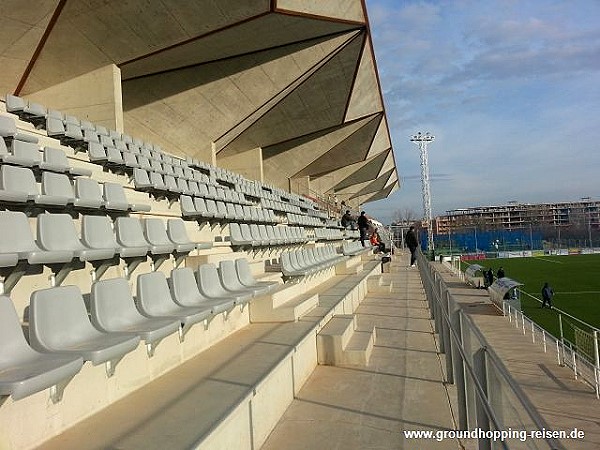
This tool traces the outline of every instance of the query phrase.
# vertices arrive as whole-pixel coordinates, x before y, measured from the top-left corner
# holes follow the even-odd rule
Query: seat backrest
[[[91,336],[100,336],[100,332],[93,327],[89,319],[82,295],[78,287],[74,286],[61,286],[36,291],[31,294],[29,316],[29,333],[31,346],[35,349],[41,351],[50,351],[74,344],[86,339]]]
[[[39,244],[45,249],[51,251],[60,251],[67,250],[74,251],[84,249],[77,235],[77,232],[72,219],[68,214],[55,214],[43,213],[38,216],[37,221],[37,232]]]
[[[118,217],[115,222],[115,230],[117,243],[125,247],[146,247],[149,245],[144,236],[142,226],[139,219],[131,217]]]
[[[243,290],[246,288],[241,284],[237,274],[235,264],[233,260],[223,260],[219,262],[219,267],[218,271],[222,285],[228,290],[235,291]]]
[[[199,289],[202,294],[208,297],[222,297],[226,292],[222,286],[219,277],[216,266],[213,264],[203,264],[198,267],[197,276],[197,280]]]
[[[53,166],[65,168],[63,169],[67,170],[70,166],[68,160],[65,153],[60,149],[55,148],[46,146],[43,152],[44,161],[53,165]]]
[[[89,248],[97,249],[116,248],[117,244],[114,233],[112,229],[112,223],[109,217],[105,216],[88,216],[84,215],[81,219],[81,241]]]
[[[215,214],[216,210],[216,205],[213,200],[211,207],[215,209],[213,210],[209,210],[208,205],[208,200],[205,201],[205,199],[197,197],[194,197],[194,202],[195,210],[203,216],[207,216],[207,215],[211,216]]]
[[[150,181],[155,188],[158,189],[166,189],[166,187],[161,174],[157,172],[150,172]]]
[[[123,278],[115,278],[98,281],[92,284],[90,296],[90,307],[91,319],[94,326],[104,331],[109,331],[118,329],[138,320],[142,317],[135,307],[135,305],[128,282]]]
[[[182,195],[179,199],[180,203],[180,207],[182,212],[182,215],[185,216],[194,215],[195,212],[196,214],[196,208],[192,199],[192,197],[186,195]]]
[[[14,140],[12,144],[12,153],[16,156],[34,161],[37,165],[41,162],[42,156],[40,152],[37,144],[23,141],[19,140]]]
[[[0,116],[0,137],[5,137],[3,138],[12,137],[17,134],[17,129],[15,120],[11,117],[5,116]]]
[[[227,209],[224,202],[216,200],[215,202],[218,214],[223,217],[227,216]]]
[[[172,245],[173,243],[169,240],[163,220],[158,218],[147,218],[143,220],[144,236],[149,243],[153,245]]]
[[[187,244],[192,243],[187,233],[185,222],[181,219],[169,219],[167,223],[167,234],[170,240],[177,244]]]
[[[0,253],[9,253],[20,252],[39,251],[39,247],[35,244],[29,223],[25,214],[21,212],[4,211],[0,211],[0,230],[4,231],[0,233]],[[5,232],[5,230],[10,230],[10,232]]]
[[[237,243],[245,240],[242,235],[241,230],[240,224],[239,224],[235,222],[230,222],[229,224],[229,228],[231,241],[234,245]]]
[[[19,167],[4,165],[0,169],[0,181],[2,189],[9,191],[21,192],[26,193],[29,195],[38,195],[39,193],[38,187],[33,173],[30,169],[23,167]]]
[[[128,205],[125,208],[129,205],[123,186],[118,183],[106,182],[104,184],[104,191],[103,193],[105,201],[117,204]]]
[[[170,315],[176,306],[171,296],[170,290],[164,273],[158,271],[148,273],[139,275],[137,281],[137,301],[141,310],[153,316]]]
[[[217,205],[215,201],[209,198],[207,199],[204,200],[204,201],[206,205],[206,210],[207,210],[209,214],[213,215],[218,213]]]
[[[133,172],[134,180],[134,184],[136,188],[144,188],[152,185],[149,178],[148,173],[146,170],[135,168]]]
[[[235,260],[236,271],[238,275],[240,282],[245,285],[250,286],[255,285],[256,281],[253,275],[248,262],[246,258],[239,258]]]
[[[45,171],[42,175],[42,194],[60,197],[65,197],[70,199],[74,199],[73,187],[69,178],[66,174],[63,174]]]
[[[197,306],[199,302],[206,300],[208,299],[200,293],[193,270],[189,267],[172,269],[169,282],[172,298],[179,304],[183,306]]]
[[[77,198],[81,199],[92,200],[102,202],[102,195],[99,183],[95,180],[85,177],[77,177],[75,180],[75,194]]]
[[[12,300],[7,295],[0,295],[0,341],[2,344],[0,347],[0,368],[6,363],[15,362],[33,352],[28,345],[22,330],[21,325]]]

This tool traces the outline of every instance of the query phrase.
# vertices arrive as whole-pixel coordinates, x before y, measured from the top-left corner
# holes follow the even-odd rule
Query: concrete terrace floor
[[[412,448],[447,449],[465,448],[456,440],[441,441],[405,438],[404,430],[453,430],[457,428],[452,405],[456,403],[453,388],[443,383],[442,355],[438,354],[437,344],[418,270],[407,267],[408,257],[399,253],[391,264],[391,273],[383,275],[393,280],[392,292],[386,293],[369,292],[358,308],[358,329],[366,331],[376,325],[377,337],[371,358],[367,366],[318,366],[285,413],[263,446],[262,450],[297,449],[406,449]]]

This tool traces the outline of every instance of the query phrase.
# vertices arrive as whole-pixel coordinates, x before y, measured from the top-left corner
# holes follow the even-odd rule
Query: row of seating
[[[304,229],[300,227],[293,227],[250,224],[233,222],[229,224],[230,234],[230,241],[233,246],[246,247],[257,247],[289,245],[305,243],[308,239]]]
[[[317,217],[313,217],[305,215],[295,214],[291,213],[287,213],[287,218],[288,224],[308,226],[315,227],[323,227],[324,225],[323,221]]]
[[[92,172],[87,169],[71,167],[65,153],[61,149],[45,146],[42,153],[36,143],[19,140],[12,140],[8,147],[3,139],[0,139],[0,163],[14,165],[36,169],[61,173],[65,173],[74,176],[91,176]]]
[[[135,189],[153,194],[172,196],[186,195],[190,196],[216,200],[244,205],[253,205],[253,203],[247,200],[243,194],[238,192],[199,181],[189,180],[171,175],[163,175],[157,172],[140,169],[133,170],[133,178]]]
[[[144,340],[150,357],[161,340],[178,331],[181,341],[192,325],[202,322],[207,326],[211,318],[272,290],[278,286],[277,282],[260,282],[255,280],[245,259],[221,261],[218,270],[213,264],[201,265],[196,274],[189,268],[174,269],[168,281],[162,271],[138,275],[136,301],[134,301],[127,280],[120,278],[98,281],[92,285],[89,302],[89,316],[81,291],[75,286],[55,287],[36,291],[32,294],[28,314],[30,345],[25,339],[12,301],[8,296],[0,295],[0,338],[3,344],[0,348],[0,396],[10,395],[17,400],[50,387],[67,383],[81,368],[85,360],[95,365],[107,363],[107,374],[111,376],[119,360],[137,347],[140,340]]]
[[[315,228],[314,233],[315,231],[315,240],[342,240],[344,237],[342,231],[338,229],[322,228]]]
[[[181,194],[196,195],[195,185],[190,186],[189,181],[210,184],[220,179],[232,185],[234,192],[251,195],[276,202],[278,210],[285,212],[293,212],[299,216],[306,214],[316,217],[326,218],[326,214],[319,210],[313,201],[297,195],[288,193],[278,188],[246,180],[241,175],[194,160],[184,160],[165,154],[160,147],[112,130],[76,118],[51,109],[47,110],[41,105],[35,104],[30,108],[32,103],[18,97],[6,95],[7,111],[15,113],[25,120],[31,120],[35,118],[44,118],[39,121],[34,120],[37,125],[46,126],[49,136],[61,139],[64,144],[87,149],[90,161],[100,164],[112,170],[130,172],[141,170],[146,171],[147,179],[143,179],[143,174],[138,172],[139,183],[135,183],[140,189],[163,196],[177,196]],[[313,218],[294,222],[301,225],[320,226]],[[167,177],[167,179],[151,179],[151,172]],[[52,125],[58,126],[59,130],[55,132]],[[201,171],[208,171],[209,176]],[[307,212],[301,211],[303,207]]]
[[[41,182],[39,187],[32,170],[24,167],[2,165],[0,169],[0,202],[24,206],[33,205],[47,208],[60,207],[68,207],[85,210],[101,210],[117,212],[145,212],[150,211],[150,205],[128,203],[122,184],[107,182],[101,185],[95,180],[85,177],[76,177],[73,183],[67,174],[43,171],[41,175]]]
[[[133,217],[118,217],[114,223],[106,216],[94,216],[82,215],[81,220],[81,232],[79,236],[72,218],[67,214],[57,214],[43,213],[37,217],[37,239],[34,239],[27,217],[23,212],[0,211],[0,229],[11,231],[0,234],[0,267],[14,267],[21,261],[26,261],[29,265],[69,263],[75,258],[81,261],[109,260],[117,255],[122,258],[145,257],[151,255],[187,254],[196,248],[208,248],[213,244],[192,242],[187,235],[184,222],[180,219],[169,219],[166,226],[162,220],[157,218],[149,218],[142,221]]]
[[[348,257],[338,254],[333,246],[329,245],[325,246],[281,253],[281,269],[284,276],[289,277],[307,276],[331,267],[346,259]]]
[[[272,224],[278,222],[276,215],[272,210],[263,209],[250,206],[231,203],[198,197],[192,197],[182,194],[179,200],[183,218],[193,220],[204,221],[227,222],[268,223]]]
[[[300,207],[284,202],[276,200],[264,199],[264,197],[261,201],[261,205],[266,208],[270,208],[276,211],[286,212],[300,214],[302,213]]]
[[[360,241],[345,241],[342,245],[342,251],[343,255],[350,256],[354,256],[359,255],[363,253],[371,252],[373,250],[373,246],[366,240],[364,248]]]

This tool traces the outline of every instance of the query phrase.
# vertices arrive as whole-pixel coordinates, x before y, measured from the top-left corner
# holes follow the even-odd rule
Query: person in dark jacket
[[[363,210],[357,220],[357,224],[359,229],[360,235],[360,240],[363,247],[365,247],[365,241],[367,238],[367,234],[370,226],[368,218],[366,216],[366,212],[364,211]]]
[[[347,228],[351,227],[354,220],[350,212],[350,210],[346,210],[345,214],[342,216],[341,221],[341,226],[345,228]]]
[[[498,279],[503,278],[506,276],[503,267],[500,267],[497,272],[497,277]]]
[[[547,304],[550,309],[552,309],[552,300],[554,293],[552,288],[550,287],[548,282],[545,282],[541,292],[542,294],[542,309]]]
[[[411,253],[411,257],[410,264],[411,267],[415,267],[416,259],[416,251],[419,246],[418,239],[415,231],[414,226],[410,226],[409,230],[406,235],[405,242]]]

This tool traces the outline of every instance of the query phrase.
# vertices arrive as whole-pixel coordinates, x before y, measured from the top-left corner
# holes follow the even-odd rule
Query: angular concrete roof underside
[[[359,192],[369,181],[381,183],[383,174],[396,169],[363,0],[306,1],[299,0],[180,0],[105,2],[85,0],[2,0],[7,7],[0,19],[3,31],[0,49],[0,63],[9,69],[0,74],[0,85],[5,90],[27,95],[114,63],[121,69],[125,132],[158,144],[172,153],[206,159],[216,153],[216,162],[258,148],[262,149],[265,180],[287,189],[293,177],[306,177],[321,182],[322,189],[332,190],[340,182],[346,191]],[[398,185],[398,176],[394,173],[374,197]]]

